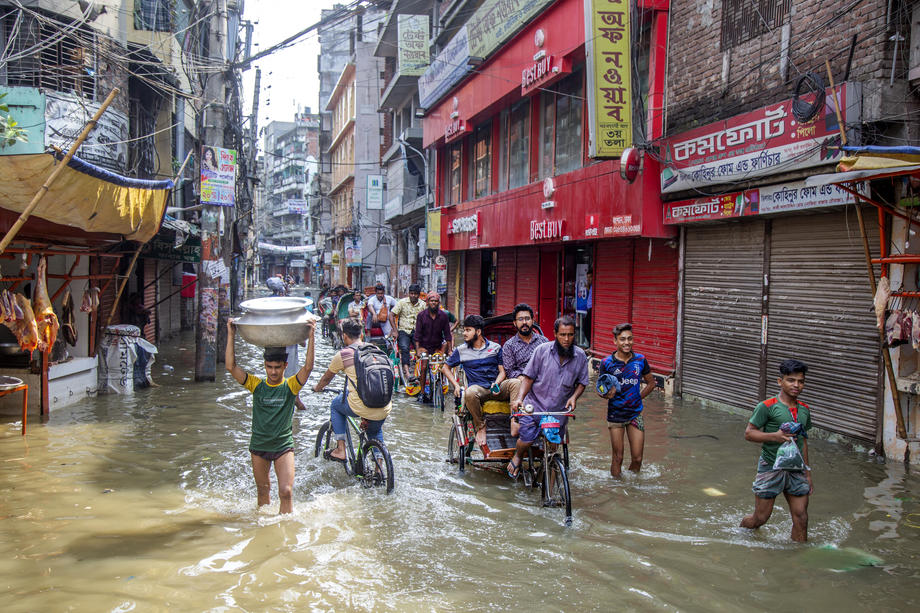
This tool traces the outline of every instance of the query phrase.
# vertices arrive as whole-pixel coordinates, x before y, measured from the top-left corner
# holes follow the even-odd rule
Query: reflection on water
[[[470,470],[464,477],[444,461],[449,418],[413,401],[400,399],[384,430],[398,477],[393,495],[361,489],[338,465],[313,459],[313,436],[326,417],[331,394],[302,394],[309,410],[295,415],[296,472],[294,514],[279,518],[275,489],[271,506],[257,511],[248,451],[250,395],[221,370],[217,384],[192,384],[193,351],[170,344],[154,369],[160,387],[128,397],[101,397],[55,413],[46,425],[34,422],[24,440],[11,417],[0,424],[0,571],[4,580],[4,611],[63,610],[372,610],[429,611],[502,610],[537,604],[540,610],[609,610],[614,602],[624,609],[711,611],[803,609],[815,605],[847,612],[870,604],[880,610],[917,610],[920,594],[916,588],[920,535],[920,480],[900,465],[878,465],[826,442],[811,442],[816,491],[810,506],[810,545],[796,546],[787,541],[791,523],[781,501],[768,525],[753,534],[736,526],[752,504],[750,488],[758,446],[743,441],[743,418],[653,396],[647,407],[646,458],[642,476],[611,482],[603,403],[587,396],[571,429],[574,526],[564,529],[560,510],[539,508],[539,495],[497,472]],[[881,567],[834,573],[838,561],[817,548],[827,544],[863,550],[883,560]],[[239,344],[240,365],[259,371],[259,350]],[[332,350],[320,342],[314,382],[330,359]]]

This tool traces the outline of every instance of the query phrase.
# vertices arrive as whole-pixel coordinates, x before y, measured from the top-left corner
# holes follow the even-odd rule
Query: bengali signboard
[[[486,59],[506,41],[519,31],[528,21],[550,4],[554,0],[485,0],[432,62],[419,81],[419,98],[421,107],[430,108],[471,70],[469,63],[472,57],[478,62]]]
[[[665,162],[662,166],[661,179],[662,193],[672,193],[695,188],[748,180],[757,177],[833,163],[840,158],[840,136],[832,92],[828,87],[823,111],[811,122],[801,123],[793,116],[791,99],[668,138],[663,144],[662,152]],[[837,89],[837,100],[846,123],[858,121],[859,112],[858,94],[854,85],[847,83]]]
[[[535,15],[541,11],[554,0],[485,0],[469,19],[466,24],[469,36],[469,48],[471,57],[485,59],[495,51],[501,44],[512,36]]]
[[[309,204],[307,200],[303,199],[289,199],[285,202],[287,203],[288,214],[292,214],[303,215],[308,213],[309,209]]]
[[[585,0],[585,25],[587,73],[587,93],[589,120],[589,157],[617,157],[632,144],[631,61],[630,49],[629,0]]]
[[[201,261],[202,249],[201,237],[190,235],[181,243],[177,246],[174,240],[169,240],[158,233],[154,238],[144,244],[141,255],[146,258],[162,260],[194,263]]]
[[[665,224],[678,224],[690,222],[721,220],[725,219],[811,209],[848,204],[854,202],[854,196],[836,185],[807,186],[804,181],[797,181],[719,195],[688,200],[672,202],[665,205]],[[858,191],[866,194],[866,185],[861,183]]]
[[[429,20],[427,15],[398,15],[397,30],[397,53],[398,71],[399,75],[418,76],[423,74],[429,63],[428,41],[429,37],[428,30]]]
[[[419,105],[423,108],[429,108],[439,100],[447,91],[470,71],[469,60],[470,56],[467,26],[463,26],[437,56],[432,60],[430,65],[420,77],[418,82],[419,94]]]
[[[128,116],[110,106],[100,118],[97,124],[76,153],[78,157],[92,164],[120,173],[124,173],[127,163],[128,147],[127,142],[130,137]],[[45,110],[45,146],[58,146],[65,151],[69,148],[101,105],[70,94],[48,91],[46,95]]]
[[[427,225],[426,240],[428,249],[439,250],[441,245],[441,220],[442,218],[440,210],[434,210],[427,213]]]
[[[202,146],[200,169],[200,198],[201,204],[210,204],[224,206],[235,206],[235,191],[236,151],[216,147]]]

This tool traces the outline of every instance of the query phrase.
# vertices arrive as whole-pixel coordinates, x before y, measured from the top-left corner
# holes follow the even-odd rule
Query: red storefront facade
[[[580,342],[601,355],[613,350],[611,328],[627,320],[634,324],[639,350],[647,355],[655,372],[671,374],[675,363],[678,269],[678,252],[674,228],[663,224],[658,162],[645,155],[639,175],[632,184],[621,177],[619,160],[596,160],[588,157],[588,122],[586,105],[585,15],[584,0],[558,0],[476,68],[474,73],[429,109],[424,120],[424,145],[437,151],[436,203],[441,207],[441,251],[461,254],[458,270],[449,271],[450,278],[457,278],[465,313],[507,314],[517,302],[526,302],[536,309],[538,322],[549,333],[558,314],[576,315]],[[661,108],[666,42],[667,2],[640,2],[638,22],[645,23],[648,74],[643,86],[649,108]],[[648,112],[647,131],[649,140],[661,132],[661,112]],[[592,309],[585,314],[586,271],[593,272]]]

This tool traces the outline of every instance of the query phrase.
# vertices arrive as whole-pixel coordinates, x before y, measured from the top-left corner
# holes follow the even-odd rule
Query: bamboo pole
[[[0,242],[0,255],[4,252],[42,199],[47,193],[54,182],[96,125],[101,116],[119,92],[119,88],[114,88],[109,94],[92,118],[84,127],[82,131],[61,162],[57,164],[40,189],[33,197],[29,204]]]
[[[111,309],[103,329],[109,326],[118,307],[120,299],[130,277],[133,272],[135,265],[144,244],[142,243],[137,248],[128,267],[127,273],[124,276],[118,289]]]
[[[829,60],[825,60],[826,69],[832,91],[832,95],[836,116],[841,137],[841,145],[847,145],[847,137],[843,125],[841,113],[838,102],[836,89],[831,70]]]
[[[893,400],[896,416],[896,423],[898,438],[907,439],[906,429],[901,409],[900,397],[889,349],[886,343],[884,329],[877,327],[882,348],[882,352]],[[868,274],[873,297],[877,291],[877,287],[868,240],[866,228],[860,205],[857,201],[855,207],[863,244]]]

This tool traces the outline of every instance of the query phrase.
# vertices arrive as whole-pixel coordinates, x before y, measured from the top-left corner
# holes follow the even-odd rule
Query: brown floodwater
[[[272,505],[257,511],[247,446],[250,420],[249,394],[221,369],[216,384],[193,383],[194,339],[185,337],[165,345],[153,371],[160,386],[128,397],[104,396],[55,412],[45,424],[33,419],[23,439],[16,418],[0,420],[0,566],[2,611],[490,611],[516,609],[551,611],[639,610],[644,611],[855,610],[916,611],[920,605],[920,477],[900,464],[878,464],[862,452],[813,438],[811,456],[816,490],[810,506],[810,543],[800,546],[787,540],[791,525],[784,503],[778,503],[771,523],[754,533],[737,526],[753,504],[750,489],[758,447],[743,440],[744,417],[653,394],[646,408],[646,462],[640,477],[611,481],[604,403],[588,392],[571,429],[573,525],[565,528],[560,510],[539,507],[539,493],[494,472],[472,469],[464,476],[445,461],[450,417],[400,395],[384,433],[395,463],[396,487],[392,494],[362,488],[338,466],[312,457],[316,428],[327,418],[330,395],[301,394],[309,410],[295,414],[296,470],[294,514],[279,517],[274,489]],[[877,565],[842,572],[859,554],[827,548],[853,548],[878,559]],[[259,371],[259,351],[243,344],[237,346],[243,367]],[[314,382],[333,353],[320,341]]]

